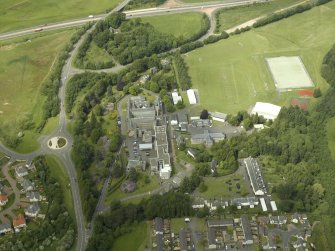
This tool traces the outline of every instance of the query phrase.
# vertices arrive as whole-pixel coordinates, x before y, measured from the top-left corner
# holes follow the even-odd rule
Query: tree
[[[243,122],[243,127],[247,130],[248,130],[252,128],[253,124],[250,118],[246,118]]]
[[[209,115],[208,110],[204,109],[204,111],[203,109],[200,115],[200,119],[208,119],[209,117]]]
[[[316,88],[315,90],[314,88],[313,97],[316,98],[321,97],[322,94],[320,88]]]
[[[135,168],[132,168],[129,173],[129,179],[134,182],[136,183],[138,180],[138,173]]]
[[[159,91],[159,87],[157,83],[153,81],[150,81],[150,87],[149,87],[152,92],[158,93]]]

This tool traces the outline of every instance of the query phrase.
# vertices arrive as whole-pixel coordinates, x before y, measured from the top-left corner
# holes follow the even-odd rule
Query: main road
[[[213,9],[226,8],[232,7],[252,4],[257,3],[267,2],[271,0],[221,0],[223,1],[212,3],[214,2],[207,2],[199,4],[187,4],[177,7],[164,7],[144,9],[138,10],[124,11],[127,18],[132,18],[148,16],[161,15],[194,11],[202,11],[209,8]],[[87,17],[79,19],[64,21],[56,23],[48,24],[44,24],[30,28],[0,34],[0,40],[3,40],[17,37],[32,34],[39,32],[49,31],[53,30],[66,28],[76,26],[80,26],[89,22],[96,21],[100,20],[106,17],[109,13],[107,14],[103,14],[93,17]],[[127,5],[130,0],[125,0],[112,11],[119,11],[123,9]]]

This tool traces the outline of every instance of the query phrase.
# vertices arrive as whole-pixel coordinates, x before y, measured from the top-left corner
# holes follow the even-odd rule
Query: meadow
[[[230,113],[235,113],[240,110],[248,110],[256,101],[269,102],[279,105],[288,105],[293,97],[298,96],[295,91],[283,93],[278,93],[275,87],[270,73],[265,62],[265,58],[279,56],[300,56],[315,85],[323,90],[327,89],[328,85],[320,75],[320,69],[324,55],[335,42],[335,1],[322,6],[316,7],[309,11],[272,24],[237,35],[230,38],[188,53],[184,56],[189,68],[189,73],[192,79],[193,88],[198,89],[200,94],[200,106],[207,109]]]
[[[72,19],[83,17],[90,15],[105,13],[107,9],[113,9],[121,0],[100,0],[98,5],[96,1],[76,0],[64,0],[60,1],[56,0],[15,0],[2,0],[0,3],[0,33],[13,30],[55,22]]]
[[[45,102],[40,90],[43,81],[47,78],[50,71],[60,50],[64,47],[74,31],[72,30],[64,30],[55,32],[47,33],[34,37],[17,39],[15,40],[9,40],[0,44],[0,85],[1,89],[0,96],[0,131],[4,131],[8,134],[16,135],[22,123],[31,123],[36,125],[40,122],[42,111],[41,103]],[[36,141],[37,136],[35,132],[31,131],[26,131],[21,143],[16,150],[20,152],[28,152],[34,150],[39,147]],[[51,132],[57,122],[56,119],[51,119],[46,126],[44,133]]]
[[[177,38],[181,37],[185,39],[189,38],[193,35],[200,31],[202,24],[203,26],[202,17],[202,13],[191,13],[172,14],[168,15],[158,16],[145,17],[141,18],[144,22],[150,23],[155,29],[163,33],[172,35]]]

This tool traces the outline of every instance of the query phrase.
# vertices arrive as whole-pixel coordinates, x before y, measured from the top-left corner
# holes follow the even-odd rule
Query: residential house
[[[15,168],[15,172],[17,176],[18,177],[23,177],[28,175],[28,169],[24,166],[18,166],[16,167]]]
[[[30,191],[26,193],[26,195],[27,199],[31,202],[36,202],[41,201],[42,198],[41,197],[39,193],[40,192],[36,192]]]
[[[277,225],[282,225],[287,223],[287,217],[283,216],[269,216],[269,220],[270,224]]]
[[[8,199],[7,195],[3,194],[0,194],[0,206],[5,206],[7,204],[8,200]]]
[[[12,232],[13,230],[10,224],[3,223],[5,224],[0,224],[0,234],[5,234],[9,232]]]
[[[25,229],[26,227],[26,222],[25,218],[23,214],[19,214],[16,218],[13,219],[13,225],[15,232],[20,232],[20,229]]]
[[[34,185],[33,184],[30,180],[26,179],[25,179],[21,182],[21,186],[22,186],[24,191],[26,192],[31,191],[34,189]]]
[[[39,205],[36,203],[32,203],[34,204],[30,204],[24,211],[26,216],[34,218],[38,216],[40,209]]]

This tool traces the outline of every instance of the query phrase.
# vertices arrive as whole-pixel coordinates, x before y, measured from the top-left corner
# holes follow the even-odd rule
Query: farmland
[[[42,107],[40,104],[44,102],[44,98],[40,94],[40,88],[43,82],[47,77],[59,51],[63,48],[73,32],[73,30],[64,30],[59,32],[47,33],[45,35],[31,38],[31,40],[23,39],[12,41],[8,41],[0,46],[0,81],[1,85],[0,100],[0,131],[5,130],[7,135],[16,135],[19,131],[22,125],[26,123],[38,124],[40,120],[42,112]],[[19,145],[17,150],[21,152],[28,152],[37,148],[36,133],[30,131],[26,131],[22,140],[24,142]],[[47,125],[48,132],[53,129]],[[55,124],[53,120],[51,124]],[[29,126],[34,128],[34,125]]]
[[[300,56],[314,83],[323,90],[329,87],[320,75],[321,62],[325,54],[333,44],[335,39],[335,2],[315,8],[309,11],[279,22],[268,25],[262,28],[252,30],[194,51],[185,55],[185,59],[188,65],[194,88],[199,90],[200,96],[200,105],[210,110],[217,110],[228,113],[234,113],[240,110],[246,110],[257,101],[269,102],[280,105],[288,105],[290,99],[295,96],[296,92],[277,93],[272,78],[265,62],[265,58],[277,56]]]
[[[114,8],[121,0],[100,0],[98,5],[95,1],[75,0],[65,0],[61,1],[53,0],[36,0],[32,1],[26,0],[25,1],[19,0],[2,0],[0,3],[0,8],[1,12],[0,19],[1,26],[0,27],[0,32],[6,32],[12,30],[24,28],[54,22],[88,16],[89,15],[103,13],[108,9]]]

